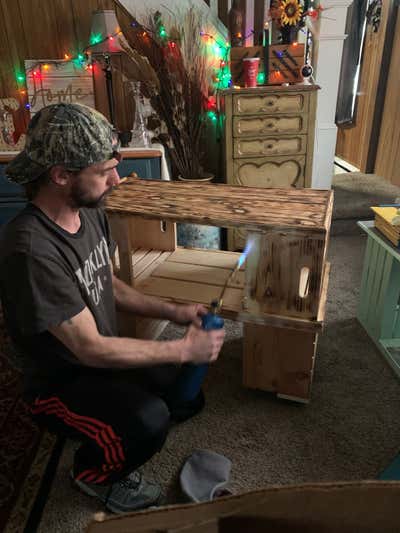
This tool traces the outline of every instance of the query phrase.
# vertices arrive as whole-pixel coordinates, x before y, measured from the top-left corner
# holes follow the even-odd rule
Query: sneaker
[[[158,484],[146,482],[139,471],[134,471],[125,478],[111,485],[103,485],[87,483],[74,478],[71,471],[71,476],[75,485],[86,494],[100,499],[105,504],[106,508],[115,513],[120,513],[129,512],[155,505],[159,501],[161,493],[161,488]]]

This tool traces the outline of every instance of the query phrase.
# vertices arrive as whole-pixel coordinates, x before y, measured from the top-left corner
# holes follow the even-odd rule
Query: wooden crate
[[[295,43],[295,44],[270,45],[268,49],[269,51],[269,77],[264,82],[265,85],[280,85],[283,83],[297,83],[303,81],[301,73],[301,68],[304,64],[304,44]],[[244,86],[243,63],[243,58],[260,57],[259,72],[265,74],[264,67],[264,62],[265,48],[262,46],[255,46],[251,47],[237,47],[231,48],[230,55],[230,68],[232,77],[232,81],[234,85]]]
[[[310,398],[313,373],[318,334],[312,331],[306,332],[298,330],[268,326],[264,327],[253,324],[244,324],[243,366],[243,382],[246,387],[276,392],[279,397],[307,403]]]
[[[247,241],[253,243],[247,259],[245,294],[245,313],[252,316],[256,316],[260,319],[266,315],[272,314],[305,319],[317,320],[324,283],[327,289],[327,275],[325,270],[328,241],[326,232],[313,233],[306,230],[292,231],[271,230],[264,234],[248,232]],[[331,206],[329,206],[327,215],[330,225]]]
[[[227,318],[245,322],[244,339],[244,384],[249,387],[273,390],[284,397],[305,401],[309,399],[317,332],[323,327],[329,266],[325,259],[333,192],[308,189],[260,189],[251,187],[131,179],[112,193],[107,201],[107,210],[113,234],[119,249],[119,255],[115,262],[115,271],[120,278],[146,294],[181,303],[201,303],[207,305],[219,296],[241,254],[236,252],[179,248],[176,244],[176,222],[190,222],[223,227],[239,227],[257,235],[258,241],[252,249],[249,260],[229,283],[225,293],[221,315]],[[310,265],[310,288],[306,298],[308,304],[294,313],[287,300],[286,289],[275,290],[273,299],[265,306],[264,297],[258,298],[260,279],[267,280],[270,266],[264,255],[265,247],[277,230],[280,240],[273,243],[273,258],[283,266],[289,249],[291,261],[298,256],[286,279],[297,278],[303,264]],[[152,321],[122,316],[122,334],[154,339],[164,325]],[[279,360],[279,367],[275,368],[269,359],[271,342]],[[286,286],[284,277],[274,280],[286,287],[297,287],[300,282],[298,278]],[[293,357],[292,352],[302,344],[301,356]],[[258,280],[256,290],[252,289],[251,282],[254,278]],[[294,247],[292,238],[299,240],[304,244]],[[263,252],[257,257],[257,247]],[[259,367],[261,357],[263,372]],[[280,379],[273,378],[278,372]]]
[[[361,284],[357,318],[376,345],[383,354],[398,376],[400,375],[400,251],[391,245],[389,241],[374,228],[374,222],[358,222],[359,226],[367,233],[368,237],[364,260],[362,279]]]
[[[114,227],[118,232],[118,225],[126,225],[119,232],[125,236],[121,243],[123,256],[135,247],[145,245],[156,250],[173,251],[176,246],[175,234],[168,232],[172,222],[189,222],[222,227],[239,227],[254,235],[255,241],[248,258],[246,272],[246,287],[242,309],[244,321],[264,321],[269,324],[275,324],[279,321],[273,317],[281,317],[283,327],[287,327],[299,319],[316,326],[321,298],[332,209],[333,192],[310,189],[273,189],[198,183],[188,183],[133,179],[130,183],[122,185],[108,200],[107,209],[114,215],[123,215],[113,218]],[[125,279],[134,280],[134,267],[126,257],[123,268]],[[161,227],[160,219],[164,221],[165,231],[155,231]],[[144,219],[155,218],[151,223]],[[149,224],[145,229],[142,224]],[[129,219],[124,218],[129,213]]]

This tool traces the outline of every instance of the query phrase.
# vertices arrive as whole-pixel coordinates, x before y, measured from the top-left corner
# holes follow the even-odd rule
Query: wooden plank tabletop
[[[259,86],[251,88],[239,87],[238,86],[220,90],[219,92],[223,95],[230,94],[250,94],[257,97],[257,90],[263,95],[267,92],[291,92],[308,91],[310,92],[319,90],[320,86],[315,84],[309,83],[295,83],[288,85],[269,85]]]
[[[107,212],[129,215],[137,215],[146,218],[156,218],[178,222],[187,222],[225,227],[240,227],[244,229],[260,231],[271,229],[299,229],[314,232],[325,232],[329,229],[331,217],[333,197],[332,191],[326,190],[285,188],[258,188],[205,183],[135,179],[129,178],[109,195],[106,204]]]

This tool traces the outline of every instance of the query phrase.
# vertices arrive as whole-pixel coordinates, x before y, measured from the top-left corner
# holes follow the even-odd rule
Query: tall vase
[[[228,23],[231,47],[239,47],[243,46],[244,40],[244,15],[242,7],[240,0],[233,0],[231,8],[228,14]]]
[[[177,223],[177,242],[178,246],[192,248],[221,249],[221,228],[219,227],[188,223]],[[211,182],[214,177],[211,173],[210,175],[196,179],[187,179],[180,176],[177,178],[181,181],[189,183],[204,183]]]
[[[130,143],[132,147],[150,147],[150,138],[149,133],[145,125],[144,114],[144,106],[143,99],[141,91],[141,82],[131,82],[132,90],[134,98],[135,110],[134,121],[132,131],[131,141]]]

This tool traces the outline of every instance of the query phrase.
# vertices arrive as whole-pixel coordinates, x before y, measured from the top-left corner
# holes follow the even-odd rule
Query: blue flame
[[[253,243],[251,240],[248,240],[247,242],[244,250],[239,258],[238,263],[238,268],[241,268],[243,265],[252,247]]]

